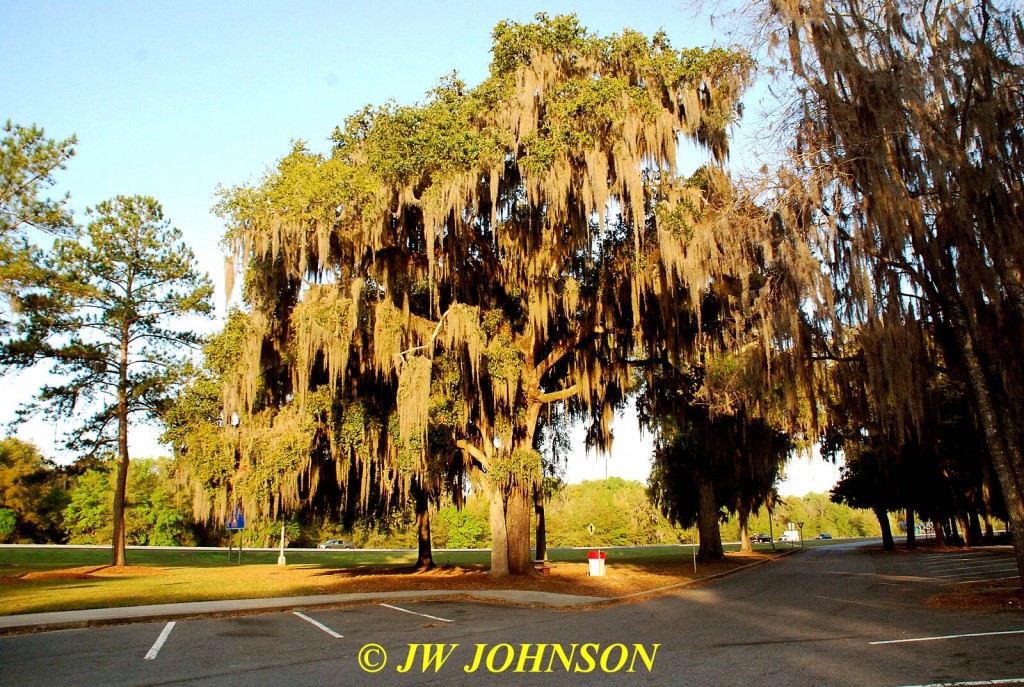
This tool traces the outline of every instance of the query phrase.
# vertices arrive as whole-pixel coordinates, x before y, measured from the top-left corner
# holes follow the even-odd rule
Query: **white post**
[[[286,566],[286,559],[284,554],[285,538],[285,526],[282,522],[281,530],[280,545],[280,554],[278,558],[277,564],[280,566]]]

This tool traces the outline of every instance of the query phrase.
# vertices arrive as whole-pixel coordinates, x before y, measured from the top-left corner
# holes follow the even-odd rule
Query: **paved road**
[[[922,685],[945,683],[1024,684],[1024,611],[959,611],[928,608],[923,601],[942,587],[955,567],[976,568],[980,561],[934,558],[945,554],[882,554],[854,544],[815,548],[705,585],[645,601],[581,611],[494,606],[462,602],[426,602],[310,610],[254,616],[131,625],[0,638],[0,685],[357,685],[398,687],[408,685],[786,685]]]

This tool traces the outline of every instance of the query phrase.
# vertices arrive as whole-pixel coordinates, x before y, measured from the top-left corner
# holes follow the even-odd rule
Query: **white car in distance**
[[[354,549],[355,547],[354,543],[340,539],[330,539],[317,545],[317,549]]]

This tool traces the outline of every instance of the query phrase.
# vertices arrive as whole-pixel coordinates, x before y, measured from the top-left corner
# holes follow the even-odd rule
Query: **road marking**
[[[343,638],[343,636],[320,622],[298,611],[293,611],[293,614],[312,624],[333,637],[338,639]]]
[[[875,641],[869,642],[869,645],[880,645],[889,644],[934,641],[960,638],[979,637],[1018,634],[1024,634],[1024,630],[1012,630],[1008,631],[1001,631],[977,633],[969,633],[953,635],[925,637],[904,639]],[[981,682],[976,684],[999,684],[997,683],[992,683]],[[976,683],[955,683],[958,684],[974,684]]]
[[[907,687],[979,687],[1001,685],[1019,685],[1024,684],[1024,678],[1010,678],[1008,679],[1001,679],[973,681],[938,683],[933,683],[926,685],[904,686]]]
[[[929,566],[929,569],[935,572],[944,572],[958,570],[972,570],[1000,568],[1006,568],[1013,567],[1015,563],[1008,561],[1002,561],[994,560],[975,563],[968,565],[962,564],[938,566]]]
[[[992,576],[1000,576],[1011,571],[1008,569],[1003,570],[995,570],[978,573],[966,573],[934,576],[927,579],[936,581],[943,580],[962,580],[979,582],[984,581],[989,581],[1004,578]]]
[[[996,562],[989,562],[980,564],[951,566],[934,567],[929,569],[933,573],[945,574],[951,572],[960,572],[983,571],[1009,569],[1014,568],[1016,564],[1009,562],[998,561]]]
[[[155,642],[145,656],[143,660],[151,660],[155,659],[168,638],[176,623],[174,620],[167,623]]]
[[[997,582],[1015,580],[1020,580],[1019,576],[1016,575],[1007,577],[999,578],[992,578],[983,580],[989,582]],[[958,584],[968,584],[976,581],[966,581],[955,583]]]
[[[451,623],[453,620],[438,617],[426,614],[415,612],[385,603],[378,604],[380,605],[395,610],[411,614],[420,616],[439,621]]]

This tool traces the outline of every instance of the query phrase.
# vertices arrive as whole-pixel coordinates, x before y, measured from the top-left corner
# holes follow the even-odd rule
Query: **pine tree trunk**
[[[702,477],[698,477],[698,515],[699,547],[697,559],[702,562],[725,560],[719,525],[719,509],[714,494],[713,486],[710,481]]]
[[[887,511],[880,508],[875,508],[873,510],[879,522],[882,533],[883,543],[884,550],[891,551],[896,548]]]
[[[422,570],[428,570],[435,566],[432,556],[432,550],[430,526],[429,503],[426,492],[422,488],[414,487],[418,543],[418,557],[415,568]]]
[[[534,487],[534,509],[536,517],[536,523],[535,527],[536,533],[536,559],[542,561],[546,560],[546,534],[545,511],[544,493],[541,484]]]
[[[128,357],[129,331],[126,323],[122,330],[119,357],[119,378],[117,412],[118,439],[117,437],[118,455],[117,472],[112,514],[113,533],[112,540],[112,566],[126,566],[126,535],[125,516],[127,483],[129,464],[128,435]]]
[[[117,472],[113,506],[113,531],[111,564],[115,566],[126,566],[126,529],[125,524],[126,492],[129,458],[127,451],[127,440],[122,442],[119,436],[119,452],[117,464]]]

